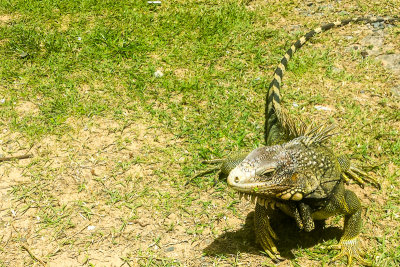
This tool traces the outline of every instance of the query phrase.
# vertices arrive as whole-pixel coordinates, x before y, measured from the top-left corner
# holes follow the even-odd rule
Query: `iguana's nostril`
[[[235,183],[239,183],[240,180],[239,177],[235,177],[234,180]]]

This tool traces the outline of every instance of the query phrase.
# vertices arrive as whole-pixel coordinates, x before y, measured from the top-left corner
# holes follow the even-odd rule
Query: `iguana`
[[[256,203],[255,212],[255,227],[256,239],[272,259],[281,259],[273,240],[277,238],[269,223],[270,209],[275,206],[288,215],[295,218],[298,227],[310,232],[314,227],[314,220],[324,220],[331,216],[340,214],[345,216],[344,233],[337,247],[342,250],[333,260],[346,255],[350,266],[353,257],[365,265],[371,264],[362,258],[358,241],[358,237],[361,227],[361,203],[353,192],[344,188],[344,182],[353,179],[363,185],[365,180],[379,187],[379,183],[365,173],[353,166],[345,156],[336,156],[329,147],[327,141],[332,134],[333,126],[308,126],[290,117],[280,104],[280,85],[289,60],[297,50],[316,34],[326,31],[332,28],[346,25],[352,22],[392,22],[399,18],[372,18],[354,18],[327,24],[310,31],[293,44],[287,51],[274,73],[274,78],[270,84],[267,95],[265,115],[265,137],[266,147],[257,148],[244,157],[237,157],[223,161],[213,161],[222,163],[221,171],[228,174],[228,185],[238,192],[240,196],[250,197]]]

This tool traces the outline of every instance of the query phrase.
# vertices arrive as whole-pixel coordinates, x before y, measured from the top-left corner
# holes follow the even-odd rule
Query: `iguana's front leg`
[[[272,260],[276,261],[278,260],[282,260],[276,247],[273,240],[277,240],[277,237],[270,225],[270,215],[271,211],[270,208],[266,208],[267,205],[263,206],[257,203],[255,209],[254,225],[255,227],[256,242],[259,243]]]
[[[334,261],[343,256],[347,256],[348,262],[347,266],[351,265],[353,257],[357,259],[363,265],[369,266],[372,264],[361,257],[363,253],[359,243],[358,238],[361,228],[362,221],[361,214],[362,213],[361,204],[357,196],[352,191],[344,189],[342,181],[335,189],[326,206],[312,215],[314,219],[324,219],[333,215],[342,214],[345,216],[344,223],[344,233],[340,240],[338,245],[331,247],[334,249],[339,249],[342,251],[331,261]]]

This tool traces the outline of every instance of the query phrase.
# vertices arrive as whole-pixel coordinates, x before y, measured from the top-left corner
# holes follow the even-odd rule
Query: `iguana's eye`
[[[275,172],[276,168],[275,166],[271,166],[271,167],[266,168],[259,173],[260,176],[268,176]]]
[[[276,170],[276,168],[269,168],[265,170],[264,170],[259,174],[256,176],[262,177],[264,180],[268,180],[272,178],[271,177],[275,174]]]

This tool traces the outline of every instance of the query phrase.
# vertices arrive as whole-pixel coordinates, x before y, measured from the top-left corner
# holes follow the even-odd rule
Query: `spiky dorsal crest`
[[[317,143],[323,143],[327,141],[331,136],[335,134],[333,131],[336,127],[334,124],[330,124],[316,125],[312,123],[307,126],[301,119],[297,119],[292,116],[290,116],[286,110],[282,108],[276,108],[275,111],[277,115],[279,121],[285,134],[289,140],[302,136],[305,137],[304,141],[306,145],[309,145]]]
[[[307,130],[304,134],[305,138],[306,136],[306,145],[312,145],[310,144],[320,143],[320,144],[325,142],[333,135],[337,133],[332,132],[335,130],[336,126],[333,124],[328,124],[318,125],[316,126],[312,124],[307,129]]]

